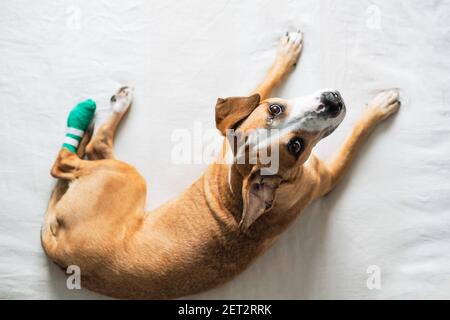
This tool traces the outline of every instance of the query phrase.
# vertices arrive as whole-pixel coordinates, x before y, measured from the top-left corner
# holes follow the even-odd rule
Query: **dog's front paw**
[[[367,111],[380,120],[383,120],[394,114],[399,110],[401,103],[399,99],[399,89],[391,89],[383,91],[376,96],[368,105],[368,109]]]
[[[118,92],[111,97],[110,101],[113,112],[122,113],[126,112],[128,110],[132,103],[134,98],[134,91],[133,87],[124,86],[119,89]]]
[[[292,68],[296,65],[301,53],[303,45],[303,34],[300,30],[298,31],[290,32],[286,32],[286,34],[281,38],[278,52],[277,61],[279,63],[284,67],[288,69]]]

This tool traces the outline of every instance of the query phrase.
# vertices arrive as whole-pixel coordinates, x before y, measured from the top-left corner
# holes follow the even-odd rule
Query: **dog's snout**
[[[344,103],[340,94],[338,91],[328,91],[322,93],[320,99],[321,103],[323,104],[322,109],[323,107],[326,113],[326,114],[333,118],[338,116],[340,113],[344,105]]]

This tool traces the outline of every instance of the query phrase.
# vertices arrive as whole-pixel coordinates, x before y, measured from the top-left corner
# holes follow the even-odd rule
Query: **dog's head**
[[[228,153],[232,150],[234,162],[233,166],[242,177],[242,194],[244,206],[241,222],[241,228],[246,229],[260,216],[272,208],[277,188],[282,181],[292,180],[298,172],[300,168],[310,155],[313,148],[320,140],[334,131],[342,121],[346,111],[344,102],[339,92],[335,90],[322,90],[310,95],[289,100],[273,98],[260,102],[260,96],[256,94],[249,97],[233,97],[225,99],[218,99],[216,107],[216,126],[232,145]]]

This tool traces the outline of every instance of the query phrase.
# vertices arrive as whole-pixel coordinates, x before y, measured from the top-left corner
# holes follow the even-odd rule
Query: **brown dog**
[[[335,129],[345,117],[345,106],[340,94],[333,90],[323,90],[310,96],[288,100],[268,97],[271,91],[295,65],[302,49],[302,33],[293,31],[282,38],[278,56],[263,82],[250,97],[235,97],[218,100],[216,107],[216,126],[224,136],[230,128],[247,136],[246,144],[236,149],[228,142],[236,140],[228,135],[218,161],[208,167],[204,175],[180,196],[151,212],[145,212],[146,183],[141,175],[130,165],[115,159],[113,152],[113,139],[116,128],[132,101],[132,90],[123,87],[112,99],[113,113],[92,138],[86,133],[76,155],[62,148],[51,171],[51,175],[59,179],[50,201],[42,232],[42,243],[47,255],[63,269],[75,264],[80,267],[83,287],[111,296],[121,298],[173,298],[195,293],[220,285],[240,273],[259,255],[269,248],[278,237],[311,202],[332,190],[353,159],[358,148],[375,126],[399,109],[398,92],[394,90],[382,92],[370,104],[335,158],[327,165],[311,153],[317,142]],[[277,170],[269,174],[262,172],[267,166],[258,159],[254,164],[222,161],[231,154],[235,159],[264,147],[278,152]],[[276,129],[277,134],[267,134],[270,129]],[[82,160],[85,152],[89,160]]]

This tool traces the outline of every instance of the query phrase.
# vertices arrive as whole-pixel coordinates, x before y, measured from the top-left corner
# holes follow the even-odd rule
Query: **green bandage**
[[[88,127],[94,115],[96,108],[96,104],[93,100],[89,99],[76,105],[71,111],[68,118],[67,123],[67,129],[65,139],[62,147],[67,149],[70,151],[75,153],[77,151],[78,145],[82,138],[84,133]]]

